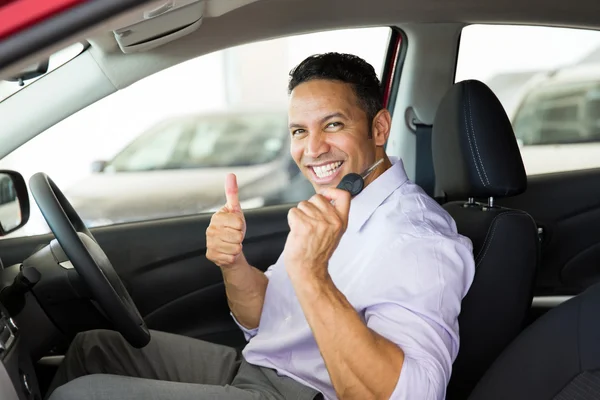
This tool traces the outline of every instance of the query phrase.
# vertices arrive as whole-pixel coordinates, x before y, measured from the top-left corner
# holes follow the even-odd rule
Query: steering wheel
[[[142,317],[118,275],[104,252],[67,199],[53,181],[44,173],[37,173],[30,178],[30,188],[34,198],[42,214],[54,235],[77,272],[114,325],[117,331],[134,347],[141,348],[148,344],[150,340],[150,333]]]

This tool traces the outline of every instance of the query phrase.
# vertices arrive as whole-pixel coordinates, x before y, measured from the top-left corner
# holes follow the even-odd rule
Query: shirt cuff
[[[258,327],[253,329],[249,329],[245,327],[237,320],[232,312],[230,312],[230,314],[234,321],[242,331],[246,340],[247,341],[248,341],[255,336],[258,332]]]
[[[417,362],[409,357],[405,357],[398,382],[397,383],[395,389],[389,400],[407,400],[411,399],[434,400],[443,400],[445,397],[445,391],[436,394],[437,389],[424,368]]]

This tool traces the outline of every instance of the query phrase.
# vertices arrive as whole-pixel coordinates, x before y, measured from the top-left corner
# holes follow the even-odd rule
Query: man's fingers
[[[308,216],[315,218],[319,218],[319,209],[316,205],[309,201],[302,201],[298,203],[297,208],[302,211]]]
[[[244,232],[245,223],[243,217],[239,214],[235,214],[227,212],[221,212],[213,215],[211,225],[222,228],[229,228],[240,231]]]
[[[213,237],[207,239],[207,247],[206,258],[220,266],[226,266],[232,264],[242,252],[243,247],[241,243],[228,243],[217,237]]]
[[[227,243],[238,244],[243,242],[244,238],[244,232],[241,230],[222,226],[218,227],[214,225],[210,225],[206,231],[207,240],[212,241],[208,244],[213,244],[215,240],[222,241]]]
[[[213,252],[218,255],[218,254],[231,255],[239,255],[242,251],[242,243],[228,243],[221,240],[216,240],[213,246]]]
[[[344,222],[344,225],[346,225],[348,220],[349,212],[350,208],[351,196],[348,191],[335,188],[327,188],[321,192],[321,195],[325,197],[328,201],[332,202],[334,207]]]
[[[235,212],[241,212],[241,207],[239,202],[238,191],[237,179],[235,174],[228,174],[225,182],[226,206],[230,211]]]
[[[294,230],[294,226],[301,221],[301,220],[306,218],[308,216],[302,210],[297,207],[292,207],[288,212],[288,224],[292,230],[293,228]]]
[[[322,212],[325,213],[329,212],[334,207],[329,199],[320,194],[315,194],[317,195],[312,196],[308,201],[318,209]]]
[[[237,244],[242,243],[242,242],[244,238],[243,232],[240,230],[227,227],[225,227],[221,233],[220,237],[222,241],[226,243]]]

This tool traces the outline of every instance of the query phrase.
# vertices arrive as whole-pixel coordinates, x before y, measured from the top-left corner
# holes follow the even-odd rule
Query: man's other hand
[[[295,276],[308,274],[312,277],[322,277],[326,275],[329,261],[347,227],[350,205],[350,195],[347,191],[331,188],[319,194],[315,195],[307,201],[303,201],[289,211],[288,220],[290,231],[284,249],[284,260],[288,273]]]
[[[225,185],[226,201],[226,205],[218,211],[212,216],[210,224],[206,231],[207,245],[206,257],[220,267],[224,268],[234,266],[242,254],[242,244],[246,231],[246,222],[239,202],[237,181],[235,174],[229,174],[226,178]]]

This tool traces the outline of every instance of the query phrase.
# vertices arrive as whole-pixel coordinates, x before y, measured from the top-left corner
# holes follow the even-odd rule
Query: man
[[[387,156],[384,148],[390,132],[391,116],[383,107],[379,81],[372,67],[360,58],[350,55],[330,53],[307,58],[292,71],[290,80],[289,127],[292,139],[291,154],[304,175],[310,180],[317,194],[290,210],[288,217],[290,230],[281,258],[264,273],[250,265],[242,252],[246,225],[238,197],[235,176],[229,175],[225,183],[227,204],[213,216],[207,232],[207,257],[222,269],[231,314],[249,341],[241,358],[231,348],[153,331],[151,343],[144,349],[131,349],[116,332],[94,331],[77,336],[52,386],[73,380],[55,391],[51,400],[81,398],[108,399],[312,399],[322,396],[328,399],[443,399],[459,344],[458,316],[462,299],[473,281],[474,265],[471,242],[457,233],[454,221],[440,206],[407,178],[401,161]],[[344,175],[363,172],[379,160],[383,160],[365,180],[365,189],[352,200],[349,193],[335,188]],[[79,377],[91,373],[110,374]]]

